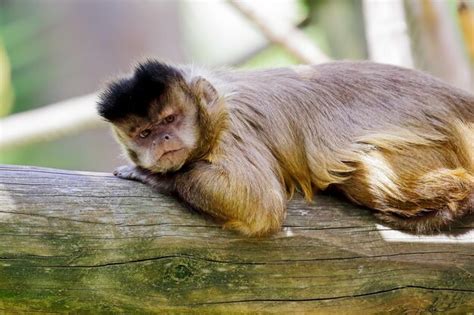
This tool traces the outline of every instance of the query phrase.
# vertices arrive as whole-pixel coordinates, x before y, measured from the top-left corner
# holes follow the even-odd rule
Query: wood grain
[[[160,195],[142,184],[118,179],[106,173],[92,173],[17,166],[0,166],[0,313],[47,312],[163,313],[312,313],[375,313],[472,312],[474,308],[474,241],[436,243],[385,241],[370,212],[327,195],[318,195],[311,206],[298,196],[291,202],[284,230],[271,238],[249,239],[222,229],[210,219],[188,209],[172,198]],[[451,240],[472,233],[474,224],[472,218],[444,233]]]

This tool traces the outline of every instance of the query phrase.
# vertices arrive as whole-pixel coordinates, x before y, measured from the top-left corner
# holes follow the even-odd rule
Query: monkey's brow
[[[158,119],[162,119],[168,115],[173,113],[177,111],[177,110],[176,106],[170,105],[172,106],[166,106],[160,109],[156,116]]]

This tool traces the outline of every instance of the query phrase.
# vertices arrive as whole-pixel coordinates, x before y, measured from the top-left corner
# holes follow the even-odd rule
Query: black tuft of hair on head
[[[172,83],[183,79],[181,72],[177,69],[164,63],[154,60],[147,60],[137,66],[131,76],[119,79],[110,83],[106,89],[101,94],[97,105],[97,109],[100,116],[111,122],[119,120],[132,114],[143,117],[147,115],[149,107],[152,101],[160,98],[165,94]]]

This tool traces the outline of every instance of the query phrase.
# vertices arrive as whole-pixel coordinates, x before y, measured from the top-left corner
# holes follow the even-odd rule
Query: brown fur
[[[194,207],[227,221],[226,227],[238,230],[247,235],[262,235],[279,230],[285,217],[287,200],[298,187],[309,201],[314,192],[332,186],[344,192],[353,201],[376,210],[378,217],[398,227],[423,232],[436,230],[474,210],[474,97],[420,72],[396,67],[364,62],[338,62],[323,65],[253,71],[218,71],[210,72],[183,67],[179,68],[185,79],[189,95],[193,95],[197,109],[198,141],[182,169],[175,173],[167,187]],[[141,179],[159,188],[162,177],[156,176],[152,179],[147,175]],[[208,86],[198,84],[200,77],[206,77]]]

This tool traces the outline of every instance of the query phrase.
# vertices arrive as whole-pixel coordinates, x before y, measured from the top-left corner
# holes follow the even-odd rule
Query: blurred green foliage
[[[44,30],[45,24],[38,11],[32,6],[32,2],[26,1],[0,1],[0,115],[7,112],[12,113],[26,111],[42,105],[43,93],[48,87],[47,83],[51,68],[47,60],[47,43],[40,35]],[[29,164],[44,161],[50,161],[51,156],[45,156],[46,149],[39,145],[0,152],[0,163]],[[8,77],[8,82],[1,80]]]
[[[47,87],[45,79],[49,76],[49,67],[45,61],[47,56],[46,47],[47,43],[41,40],[41,36],[37,36],[43,31],[43,23],[38,11],[33,8],[28,1],[4,1],[0,3],[0,37],[3,41],[3,46],[8,56],[11,67],[11,79],[15,97],[15,101],[13,105],[12,111],[17,112],[24,111],[40,105],[38,101],[41,90]]]
[[[13,103],[14,97],[13,88],[11,82],[11,69],[9,60],[6,52],[0,37],[0,117],[5,116],[10,112]]]

